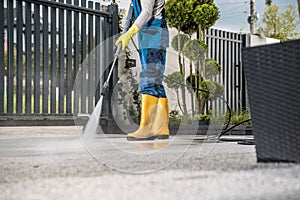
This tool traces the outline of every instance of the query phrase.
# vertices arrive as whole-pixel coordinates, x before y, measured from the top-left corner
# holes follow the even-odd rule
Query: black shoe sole
[[[143,141],[154,140],[158,137],[154,136],[153,136],[146,138],[142,138],[128,137],[127,138],[128,141]]]
[[[169,135],[159,135],[157,136],[153,136],[146,138],[142,138],[128,137],[127,138],[128,141],[142,141],[155,140],[156,138],[159,139],[169,139]]]
[[[158,135],[157,138],[160,139],[169,139],[169,135]]]

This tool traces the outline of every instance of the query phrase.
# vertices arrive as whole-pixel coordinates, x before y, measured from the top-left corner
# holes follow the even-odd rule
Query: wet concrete
[[[134,142],[128,143],[124,135],[100,135],[95,142],[84,141],[77,135],[78,129],[74,127],[0,127],[0,199],[119,199],[220,199],[300,199],[300,166],[296,164],[280,163],[256,163],[255,146],[239,145],[235,142],[223,142],[217,143],[213,140],[207,142],[200,137],[186,136],[173,137],[167,141]]]

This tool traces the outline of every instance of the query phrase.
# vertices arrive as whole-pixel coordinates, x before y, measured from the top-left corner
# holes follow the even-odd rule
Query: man
[[[133,12],[133,16],[131,18],[131,26],[126,33],[120,36],[116,42],[116,45],[122,43],[122,50],[125,50],[131,38],[138,33],[139,47],[139,52],[142,68],[140,75],[140,91],[142,95],[142,104],[140,126],[138,130],[133,133],[129,133],[127,137],[128,140],[140,140],[167,139],[169,138],[169,131],[168,127],[169,117],[169,110],[168,101],[164,87],[162,83],[164,75],[166,58],[166,49],[168,46],[169,40],[164,8],[165,0],[132,0],[131,8]],[[132,25],[132,21],[134,17],[134,21]]]

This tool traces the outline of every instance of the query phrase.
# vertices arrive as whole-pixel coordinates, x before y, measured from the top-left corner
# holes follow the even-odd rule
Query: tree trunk
[[[204,81],[206,77],[205,76],[205,62],[206,54],[205,56],[204,54],[203,59],[204,60],[200,59],[200,74]],[[201,39],[204,43],[205,41],[206,36],[205,32],[205,29],[201,28],[200,29],[200,41]]]
[[[178,37],[177,38],[178,42],[177,40],[178,48],[178,54],[179,52],[178,56],[178,60],[180,71],[181,74],[185,73],[183,71],[183,66],[181,60],[182,60],[181,55],[181,49],[180,34],[180,27],[177,28],[178,32]]]
[[[178,51],[179,55],[178,56],[178,60],[179,64],[180,72],[182,75],[184,79],[185,80],[185,68],[183,63],[182,62],[181,51],[180,34],[180,27],[176,28],[178,29]],[[184,81],[182,86],[180,87],[182,92],[182,103],[183,115],[187,115],[186,99],[185,92],[186,91],[185,88],[185,83],[186,82]]]
[[[204,55],[199,61],[199,67],[198,71],[199,75],[199,80],[197,80],[197,86],[199,87],[202,81],[204,81],[206,79],[205,74],[205,61],[206,55]],[[200,99],[201,94],[200,96],[201,91],[199,91],[198,96],[199,114],[204,114],[205,110],[205,107],[207,100]],[[199,27],[199,39],[204,42],[205,42],[206,37],[205,33],[205,29]]]
[[[205,100],[198,98],[199,113],[200,114],[204,114],[205,112],[205,107],[207,100]]]
[[[192,74],[193,76],[192,67],[192,63],[190,63],[190,89],[189,89],[191,97],[192,114],[193,117],[195,115],[194,104],[194,97],[195,99],[194,95],[194,91],[193,87],[195,86],[193,78]]]

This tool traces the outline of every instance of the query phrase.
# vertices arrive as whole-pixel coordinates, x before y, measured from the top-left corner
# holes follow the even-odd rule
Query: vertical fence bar
[[[31,8],[31,4],[27,2],[25,4],[25,18],[26,24],[25,33],[26,53],[26,64],[25,83],[26,88],[25,101],[25,113],[29,113],[28,114],[32,112],[32,34],[32,20],[31,22],[32,17]]]
[[[57,78],[56,80],[57,74],[57,53],[56,36],[57,38],[56,19],[57,19],[56,14],[57,16],[56,8],[52,6],[51,11],[51,53],[51,59],[50,57],[51,63],[51,67],[50,65],[51,71],[51,84],[50,88],[51,93],[50,98],[51,105],[49,106],[51,107],[50,110],[51,113],[56,113],[56,86]],[[51,1],[56,1],[54,0],[53,0]]]
[[[103,70],[104,68],[104,75],[103,77],[105,82],[107,76],[108,76],[109,67],[110,63],[109,54],[109,41],[108,43],[109,37],[109,18],[107,17],[105,17],[103,21],[104,43],[104,49],[103,53],[104,63]],[[110,101],[109,95],[105,95],[104,97],[103,104],[103,113],[102,111],[103,116],[108,116],[109,110],[109,106],[108,102]]]
[[[95,23],[95,45],[96,49],[95,56],[95,84],[97,84],[95,88],[96,88],[95,98],[96,102],[99,100],[100,96],[100,62],[101,52],[100,43],[101,39],[100,30],[101,32],[100,28],[101,18],[98,16],[96,16]],[[96,10],[100,10],[100,3],[96,3],[95,8]]]
[[[74,12],[74,79],[79,78],[77,76],[79,69],[79,32],[79,14],[78,12]],[[74,108],[74,112],[76,115],[79,111],[79,92],[77,87],[74,87],[74,105],[73,110]],[[74,0],[74,5],[78,6],[79,5],[79,1],[78,0]]]
[[[211,30],[206,30],[205,33],[206,37],[204,42],[205,42],[208,48],[208,50],[205,56],[205,59],[208,58],[212,58],[211,50],[213,37],[211,33]],[[211,101],[207,101],[207,103],[205,105],[205,113],[207,113],[209,108],[211,104]],[[204,62],[204,67],[203,65],[204,71],[204,72],[206,71],[205,68],[205,61]]]
[[[234,91],[235,89],[234,98],[234,102],[235,106],[234,104],[236,110],[239,110],[238,101],[237,97],[238,93],[237,76],[238,59],[238,42],[237,35],[239,34],[235,33],[234,34],[234,41],[235,39],[234,46]]]
[[[234,76],[235,72],[234,74],[235,68],[235,51],[234,53],[235,48],[234,43],[235,43],[234,38],[234,33],[230,33],[230,38],[231,42],[230,43],[231,51],[231,55],[230,59],[231,63],[230,68],[231,73],[230,77],[231,81],[231,97],[230,95],[231,102],[231,106],[233,110],[237,110],[235,108],[235,101],[234,97],[235,93],[235,80]]]
[[[212,39],[212,47],[211,51],[212,57],[210,57],[217,61],[216,50],[217,49],[216,44],[217,42],[216,31],[215,29],[211,29],[212,34],[214,37]],[[215,108],[215,114],[218,110],[217,109],[217,103],[218,99],[214,100],[212,103],[212,107]],[[217,81],[217,78],[218,74],[212,79],[215,81]]]
[[[64,49],[64,33],[65,35],[64,26],[64,11],[63,9],[59,9],[59,50],[58,51],[59,67],[58,77],[59,81],[59,104],[58,109],[59,113],[64,113],[64,54],[65,56]],[[64,3],[64,0],[60,0],[61,3]]]
[[[234,47],[235,51],[234,54],[235,52],[234,58],[235,56],[235,64],[233,65],[235,65],[234,69],[235,67],[234,73],[235,81],[234,85],[235,89],[235,104],[236,110],[240,111],[239,110],[239,106],[238,97],[239,90],[238,86],[239,87],[237,83],[238,83],[238,64],[239,66],[238,53],[239,51],[238,46],[239,42],[238,41],[238,34],[236,33],[234,34],[235,42]]]
[[[226,75],[227,87],[227,95],[226,100],[228,101],[229,105],[232,105],[231,92],[232,94],[231,77],[231,64],[230,60],[231,56],[231,41],[229,40],[230,36],[230,33],[228,32],[226,32],[226,47],[227,45],[226,49],[227,53],[226,60],[226,71],[227,77]]]
[[[16,9],[17,13],[17,44],[16,42],[17,48],[17,55],[16,78],[17,80],[16,85],[17,83],[16,92],[16,113],[22,113],[22,102],[23,96],[22,98],[23,93],[22,91],[23,71],[23,52],[23,41],[22,37],[23,25],[23,15],[22,2],[21,0],[17,0],[17,4]]]
[[[215,45],[216,37],[214,33],[215,33],[214,30],[215,29],[210,29],[210,35],[212,36],[210,40],[211,40],[209,50],[209,54],[210,54],[209,58],[211,58],[216,59],[215,52]],[[211,106],[207,104],[206,112],[208,113],[209,108],[208,106],[216,107],[215,101],[210,101]],[[216,81],[216,79],[217,78],[213,77],[213,81]]]
[[[238,97],[239,101],[239,105],[240,109],[243,109],[242,102],[242,92],[241,77],[242,60],[242,52],[241,54],[242,46],[242,36],[240,33],[238,36],[240,43],[238,45],[238,61],[239,59],[238,68],[238,77],[239,95]]]
[[[225,65],[224,56],[224,51],[225,47],[224,49],[225,42],[223,38],[223,32],[224,31],[220,30],[219,35],[221,39],[220,42],[220,59],[221,63],[220,63],[222,67],[222,75],[220,77],[221,82],[224,87],[224,92],[223,96],[225,100],[225,90],[226,92],[225,84],[224,75],[223,75],[225,70],[225,66],[223,65]],[[222,112],[225,113],[226,111],[225,104],[222,100],[221,104],[222,106]]]
[[[43,91],[42,108],[42,112],[46,114],[46,113],[48,113],[49,104],[48,106],[49,88],[49,74],[48,76],[49,70],[49,55],[48,50],[49,46],[48,31],[49,27],[48,20],[48,6],[43,6]]]
[[[238,100],[238,104],[239,112],[243,109],[242,108],[241,102],[242,104],[241,95],[241,88],[242,90],[241,85],[241,62],[239,62],[237,66],[237,82],[238,94],[238,98],[237,96]],[[239,56],[240,58],[240,55]]]
[[[240,63],[239,68],[239,79],[240,95],[240,104],[241,110],[245,110],[246,108],[246,95],[245,88],[246,90],[245,86],[246,82],[245,84],[244,73],[242,63]]]
[[[240,111],[242,109],[242,105],[241,102],[242,102],[241,98],[241,94],[242,90],[240,89],[242,89],[241,84],[241,65],[242,61],[241,58],[242,54],[241,56],[242,42],[242,38],[241,34],[238,34],[238,38],[239,42],[238,47],[238,73],[237,71],[238,75],[238,91],[239,89],[238,98],[239,107]]]
[[[238,59],[238,48],[237,43],[238,45],[237,38],[237,33],[234,33],[234,59],[233,57],[234,63],[234,72],[233,70],[234,76],[233,75],[234,82],[233,80],[234,84],[234,97],[233,95],[234,100],[233,102],[235,110],[239,110],[238,107],[238,100],[237,96],[238,92],[237,77],[237,73]]]
[[[93,91],[94,87],[93,86],[95,73],[94,75],[94,63],[93,65],[94,58],[94,54],[92,53],[93,47],[93,23],[94,23],[93,19],[93,15],[89,14],[88,17],[88,89],[89,87],[88,94],[88,112],[91,113],[93,109],[94,105],[93,100],[93,95],[95,91]],[[94,2],[90,1],[88,3],[88,8],[93,9],[93,3]]]
[[[220,63],[220,43],[219,30],[215,30],[215,34],[217,38],[216,41],[216,50],[215,54],[216,58],[215,58],[218,63]],[[222,113],[221,110],[221,100],[219,97],[216,101],[216,108],[218,113],[216,114],[220,114]],[[220,74],[218,74],[216,79],[218,83],[222,84],[221,83],[221,78]],[[221,70],[223,70],[222,68]],[[221,72],[222,74],[222,71]]]
[[[111,39],[109,40],[110,42],[110,58],[111,62],[112,62],[114,58],[115,40],[116,39],[115,37],[118,33],[119,26],[118,17],[118,8],[117,4],[112,4],[109,6],[109,10],[111,17],[110,21],[111,21],[110,27],[111,31],[110,35]],[[111,84],[112,88],[114,87],[117,82],[118,76],[118,68],[119,67],[115,66],[113,72],[113,76],[111,80]],[[117,66],[117,63],[116,64]],[[112,92],[111,93],[112,95]]]
[[[67,25],[66,23],[67,29],[66,28],[67,34],[67,41],[66,39],[67,44],[67,48],[66,71],[66,113],[69,114],[72,112],[72,94],[71,96],[72,90],[72,48],[72,31],[71,27],[72,23],[71,16],[72,15],[71,11],[67,10],[66,14],[67,20]],[[71,4],[71,0],[67,0],[67,4]]]
[[[230,96],[232,103],[231,105],[233,110],[236,110],[235,105],[235,98],[234,100],[235,92],[235,77],[234,79],[235,71],[235,48],[234,33],[230,33],[230,37],[231,43],[230,42],[231,52],[231,59],[230,57],[231,65],[231,71],[230,69],[231,73],[231,98]]]
[[[4,111],[4,47],[5,49],[4,44],[4,1],[0,1],[0,86],[1,84],[0,91],[0,113],[3,113]]]
[[[14,72],[14,49],[13,26],[13,10],[14,4],[13,6],[13,1],[7,1],[7,11],[8,9],[7,16],[7,43],[8,47],[7,58],[7,62],[8,64],[7,69],[8,73],[7,78],[7,113],[13,113],[14,97],[13,99],[14,94],[13,89],[14,91],[14,84],[13,80]]]
[[[109,6],[109,9],[110,17],[107,18],[107,25],[108,37],[109,37],[107,41],[107,52],[106,57],[108,60],[108,69],[110,70],[112,66],[113,56],[113,48],[114,46],[113,39],[115,28],[115,20],[114,16],[115,10],[115,5],[113,4]],[[114,74],[113,75],[109,82],[109,88],[107,96],[107,102],[106,100],[107,108],[106,106],[107,111],[107,115],[106,116],[110,119],[112,119],[111,103],[113,103],[109,100],[113,97],[112,96],[113,87],[115,79]],[[117,72],[115,71],[117,67],[114,68],[114,73]]]
[[[241,96],[242,94],[241,99],[241,106],[242,110],[248,109],[247,108],[247,99],[246,86],[246,82],[245,78],[244,71],[242,64],[241,65],[241,94],[242,92]]]
[[[40,113],[40,6],[37,4],[35,4],[34,7],[34,113]]]
[[[228,70],[229,74],[229,82],[230,80],[229,89],[230,93],[229,96],[230,104],[232,108],[234,108],[233,105],[233,94],[234,90],[233,83],[233,41],[232,43],[233,36],[232,38],[233,33],[228,33],[229,44],[228,42],[229,49],[228,66],[229,72]]]
[[[234,105],[236,110],[239,110],[238,101],[238,94],[239,90],[238,92],[237,76],[238,62],[239,64],[238,55],[238,37],[237,39],[238,34],[236,32],[234,35],[235,44],[234,42],[234,51],[235,49],[234,54],[234,88],[235,92],[234,97],[235,105]]]
[[[241,82],[241,107],[243,110],[247,108],[247,106],[248,102],[247,102],[246,85],[244,71],[243,66],[241,61],[240,66]],[[248,36],[246,35],[242,36],[246,38],[240,39],[243,40],[243,44],[239,46],[241,46],[246,47],[247,43],[246,37]]]
[[[104,44],[105,32],[104,25],[105,17],[101,17],[100,20],[100,39],[101,43],[100,48],[101,55],[100,56],[100,72],[99,89],[100,94],[103,89],[104,76],[105,64],[105,42]]]
[[[81,70],[82,74],[81,81],[81,113],[85,113],[86,111],[86,66],[84,63],[84,62],[86,58],[86,14],[82,13],[81,14]],[[82,0],[81,3],[81,7],[86,7],[86,0]]]
[[[204,42],[205,42],[208,48],[208,50],[205,56],[205,59],[208,58],[212,58],[211,55],[211,45],[212,39],[210,31],[212,30],[206,30],[205,33],[206,38],[204,38]],[[210,107],[211,101],[207,101],[205,105],[205,111],[203,112],[207,113],[208,109],[209,105]],[[206,63],[204,60],[203,64],[204,74],[205,76],[205,63]]]
[[[228,54],[228,41],[226,40],[227,36],[227,34],[224,30],[223,32],[224,38],[225,39],[224,44],[224,71],[225,75],[224,79],[226,91],[225,96],[226,101],[229,103],[229,83],[228,78],[229,80],[228,71],[228,59],[227,59],[229,55]]]
[[[224,87],[224,92],[223,97],[225,97],[225,91],[226,89],[224,83],[225,83],[224,78],[224,74],[225,68],[224,63],[225,65],[224,58],[224,40],[222,40],[224,39],[220,40],[220,64],[222,67],[222,71],[220,77],[220,82]],[[223,36],[223,31],[220,30],[219,35],[221,39]],[[225,111],[225,106],[222,106],[222,110],[221,110],[223,114]]]
[[[211,32],[211,30],[209,29],[210,30],[206,30],[206,35],[205,42],[208,48],[208,51],[206,57],[208,58],[212,58],[211,51],[211,43],[213,35],[212,37]]]
[[[229,36],[229,34],[230,33],[226,32],[226,39],[227,37],[226,44],[226,48],[227,56],[225,57],[226,61],[226,76],[227,88],[227,92],[226,99],[229,103],[231,105],[230,101],[231,89],[231,82],[230,77],[231,79],[230,74],[231,74],[230,71],[231,67],[229,58],[231,57],[230,45],[230,41],[228,40]]]
[[[109,7],[109,11],[112,19],[111,20],[111,26],[110,24],[111,29],[111,33],[110,38],[111,36],[110,45],[110,56],[111,62],[114,58],[115,40],[116,39],[115,36],[119,33],[119,29],[118,10],[118,5],[116,4],[111,4]],[[113,98],[113,89],[117,83],[118,79],[118,63],[116,63],[116,65],[113,70],[113,76],[111,80],[111,82],[110,98]],[[112,108],[112,104],[111,106],[112,101],[109,101],[109,118],[113,119],[113,117],[112,112],[113,114]],[[118,112],[117,107],[114,107],[115,111],[113,112]]]
[[[239,81],[240,93],[240,101],[239,99],[241,109],[243,110],[246,109],[246,88],[243,87],[242,82],[242,78],[244,78],[243,74],[241,73],[243,73],[242,56],[242,46],[245,44],[241,41],[245,41],[242,39],[242,35],[239,35],[239,39],[241,42],[239,45],[239,74],[240,78],[239,79],[240,83]]]
[[[109,62],[109,70],[111,69],[112,65],[112,53],[113,55],[112,48],[112,44],[113,46],[112,39],[112,30],[111,23],[112,23],[110,18],[108,18],[108,32],[109,38],[107,42],[108,42],[107,51],[107,58]],[[109,82],[109,89],[107,93],[108,99],[110,99],[106,102],[107,104],[107,117],[110,118],[111,118],[111,101],[110,101],[112,93],[113,79],[112,77]]]

